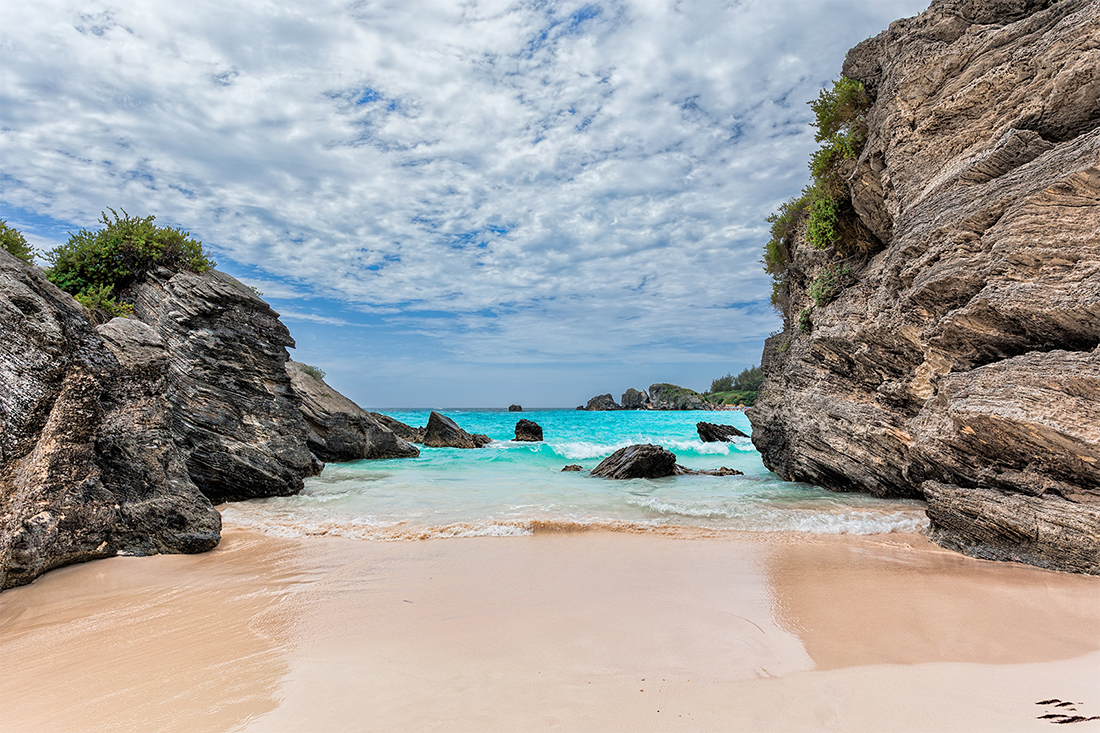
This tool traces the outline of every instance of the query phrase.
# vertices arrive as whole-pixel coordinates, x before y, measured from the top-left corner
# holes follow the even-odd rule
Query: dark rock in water
[[[574,472],[583,471],[583,466],[576,464],[572,464],[566,466],[561,469],[562,472]]]
[[[508,409],[511,412],[523,412],[523,407],[517,404],[511,404]]]
[[[480,448],[492,441],[487,435],[469,433],[462,429],[451,419],[433,411],[430,415],[425,430],[423,444],[430,447],[450,447],[467,449]]]
[[[667,383],[655,383],[649,387],[649,394],[651,409],[664,410],[708,410],[713,409],[713,405],[705,400],[701,394],[690,389]]]
[[[620,479],[647,478],[657,478],[674,475],[676,467],[676,458],[675,454],[660,446],[649,444],[627,446],[620,449],[604,460],[591,472],[591,476],[603,478]]]
[[[286,347],[295,344],[274,310],[250,289],[228,275],[212,269],[202,274],[186,272],[175,274],[161,268],[129,287],[120,298],[134,304],[134,317],[150,325],[164,342],[170,356],[166,393],[171,409],[171,429],[184,453],[189,475],[201,491],[214,502],[294,494],[302,489],[304,477],[318,474],[323,466],[310,452],[306,441],[309,430],[284,365],[289,358]]]
[[[748,438],[749,436],[735,427],[730,425],[721,425],[704,422],[700,422],[696,425],[699,436],[703,442],[729,442],[735,437],[739,437]]]
[[[543,430],[537,423],[525,419],[521,419],[516,423],[515,430],[515,441],[539,442],[543,440]]]
[[[383,414],[373,412],[369,412],[369,414],[374,421],[393,432],[397,436],[410,443],[423,443],[425,427],[418,428],[410,426],[391,417]]]
[[[364,459],[387,459],[419,456],[420,451],[375,418],[375,414],[364,410],[320,379],[302,369],[302,363],[287,361],[286,369],[294,389],[301,399],[301,410],[309,427],[307,442],[309,449],[322,461],[340,462]]]
[[[586,408],[584,405],[580,405],[575,408],[575,410],[585,410]]]
[[[40,269],[22,262],[0,249],[0,444],[0,589],[26,584],[51,568],[118,554],[193,553],[212,549],[220,540],[221,516],[191,481],[171,429],[167,387],[169,354],[157,333],[139,321],[116,319],[94,330],[88,321],[85,309],[46,280]]]
[[[621,398],[621,403],[622,409],[648,409],[650,405],[650,398],[648,393],[644,391],[639,391],[633,388],[628,388],[623,394]]]
[[[607,411],[620,410],[623,408],[614,401],[610,393],[599,395],[591,398],[583,409],[590,411]]]
[[[934,1],[925,13],[900,21],[850,50],[842,71],[870,91],[866,141],[858,157],[839,171],[847,212],[836,225],[853,236],[843,244],[858,251],[846,280],[836,277],[832,254],[813,249],[799,228],[783,243],[790,262],[780,293],[786,329],[765,343],[761,396],[748,413],[754,442],[766,466],[784,478],[839,490],[927,500],[931,537],[944,546],[989,559],[1013,560],[1079,572],[1097,573],[1096,549],[1100,533],[1100,300],[1100,107],[1097,103],[1096,49],[1080,40],[1100,35],[1100,2],[1079,0]],[[810,290],[831,278],[839,285],[829,299],[812,298]],[[1049,73],[1021,74],[1021,69],[1049,69]]]
[[[721,476],[728,476],[745,475],[742,471],[728,468],[724,466],[718,469],[704,470],[696,470],[685,467],[676,463],[675,471],[675,475],[698,475]]]

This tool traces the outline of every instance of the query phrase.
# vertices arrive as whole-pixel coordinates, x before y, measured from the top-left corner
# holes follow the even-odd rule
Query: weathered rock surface
[[[308,427],[300,410],[300,400],[293,390],[285,366],[293,339],[270,306],[237,280],[213,269],[201,274],[183,272],[174,275],[162,268],[132,286],[121,298],[134,304],[134,316],[154,328],[170,354],[166,392],[171,408],[171,427],[184,454],[190,478],[214,502],[293,494],[302,489],[304,477],[318,474],[323,466],[307,448]]]
[[[371,412],[370,415],[377,423],[390,430],[399,437],[410,443],[423,443],[425,427],[418,428],[410,426],[391,417],[383,414]]]
[[[593,477],[616,479],[657,478],[674,475],[677,467],[675,454],[660,446],[649,444],[627,446],[617,450],[599,464],[590,472]]]
[[[387,459],[419,456],[420,451],[377,419],[374,413],[364,410],[320,379],[302,369],[303,365],[294,361],[287,361],[285,366],[294,390],[301,399],[300,409],[309,428],[307,444],[312,453],[325,462],[340,462],[367,459]]]
[[[648,409],[650,405],[650,401],[649,394],[645,391],[639,391],[633,388],[628,388],[623,394],[621,398],[621,405],[623,409]]]
[[[607,393],[602,395],[595,396],[589,400],[583,409],[590,411],[610,411],[623,409],[620,405],[615,402],[611,394]]]
[[[692,390],[668,383],[657,383],[650,386],[649,391],[649,396],[652,409],[663,410],[712,410],[714,406],[707,402],[701,394]]]
[[[423,444],[430,447],[450,447],[468,449],[481,448],[492,440],[488,436],[481,434],[471,434],[462,429],[451,419],[433,411],[424,430]]]
[[[938,0],[922,15],[899,22],[850,51],[843,73],[864,83],[872,96],[868,140],[846,179],[859,221],[882,245],[877,255],[848,262],[855,284],[843,289],[833,302],[810,309],[811,331],[799,330],[796,315],[812,306],[806,288],[830,261],[798,236],[791,257],[786,330],[767,341],[762,362],[767,377],[751,417],[754,442],[767,466],[782,476],[835,489],[928,499],[932,537],[942,544],[977,556],[1096,573],[1100,496],[1100,169],[1100,3],[1086,1]]]
[[[515,426],[515,441],[540,442],[543,440],[543,428],[532,420],[520,419]]]
[[[0,250],[0,481],[0,589],[25,584],[54,567],[119,554],[192,553],[212,549],[220,539],[221,516],[191,481],[173,437],[166,394],[169,355],[161,338],[141,322],[116,319],[94,330],[81,306],[46,280],[41,271]]]
[[[749,436],[734,426],[714,424],[705,422],[698,422],[696,426],[700,439],[704,442],[730,442],[733,438],[738,437],[748,438]]]
[[[578,464],[571,464],[566,466],[561,469],[562,472],[576,472],[583,471],[583,467]]]
[[[511,412],[523,412],[522,406],[517,404],[511,404],[508,409]]]
[[[742,471],[728,468],[723,466],[717,469],[699,470],[690,469],[679,464],[676,464],[674,475],[698,475],[721,476],[728,476],[745,475]]]

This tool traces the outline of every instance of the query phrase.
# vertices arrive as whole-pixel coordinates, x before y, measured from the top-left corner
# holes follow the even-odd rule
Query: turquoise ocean
[[[319,476],[307,479],[300,495],[234,503],[222,508],[225,522],[282,536],[328,535],[377,540],[516,535],[589,528],[672,533],[791,532],[871,534],[919,530],[928,525],[922,501],[877,499],[864,494],[831,492],[805,483],[786,482],[767,469],[748,438],[729,443],[703,443],[696,432],[696,421],[733,425],[748,433],[751,429],[743,412],[657,411],[590,412],[573,410],[525,410],[442,410],[467,431],[486,434],[494,441],[479,450],[422,447],[419,458],[328,464]],[[744,476],[688,476],[620,481],[590,478],[586,473],[618,448],[637,443],[656,443],[676,453],[680,464],[693,469],[734,468]],[[544,429],[544,443],[514,442],[515,423],[522,418],[533,420]],[[382,412],[415,427],[427,424],[428,410],[386,410]],[[561,472],[567,464],[580,464],[584,472]]]

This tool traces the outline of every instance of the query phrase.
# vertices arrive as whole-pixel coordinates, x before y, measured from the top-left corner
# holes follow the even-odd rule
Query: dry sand
[[[1100,730],[1100,720],[1055,726],[1041,714],[1100,715],[1100,579],[971,559],[941,550],[915,534],[877,536],[742,535],[724,540],[599,532],[389,543],[324,538],[282,539],[229,529],[218,549],[206,555],[115,558],[62,569],[0,596],[0,728],[6,733],[56,731],[317,731],[742,730],[931,731]],[[1035,703],[1053,698],[1076,703],[1076,712]]]

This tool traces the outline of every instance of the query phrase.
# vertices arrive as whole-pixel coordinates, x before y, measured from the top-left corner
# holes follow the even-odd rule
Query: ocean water
[[[422,447],[419,458],[328,464],[320,476],[307,479],[300,495],[229,504],[222,510],[226,522],[284,536],[332,535],[378,540],[517,535],[591,528],[690,534],[741,532],[791,532],[870,534],[919,530],[928,525],[922,501],[877,499],[863,494],[830,492],[807,484],[784,481],[766,469],[749,439],[737,439],[731,443],[702,443],[696,431],[696,421],[730,424],[750,433],[748,419],[738,411],[719,412],[530,410],[520,414],[497,410],[443,410],[467,431],[487,434],[494,442],[477,450]],[[681,465],[695,469],[731,468],[744,472],[743,476],[687,476],[619,481],[590,478],[586,473],[618,448],[637,443],[654,443],[675,452]],[[544,443],[514,442],[515,423],[523,417],[543,426]],[[426,424],[429,411],[384,411],[413,427]],[[583,465],[584,472],[561,472],[567,464]]]

